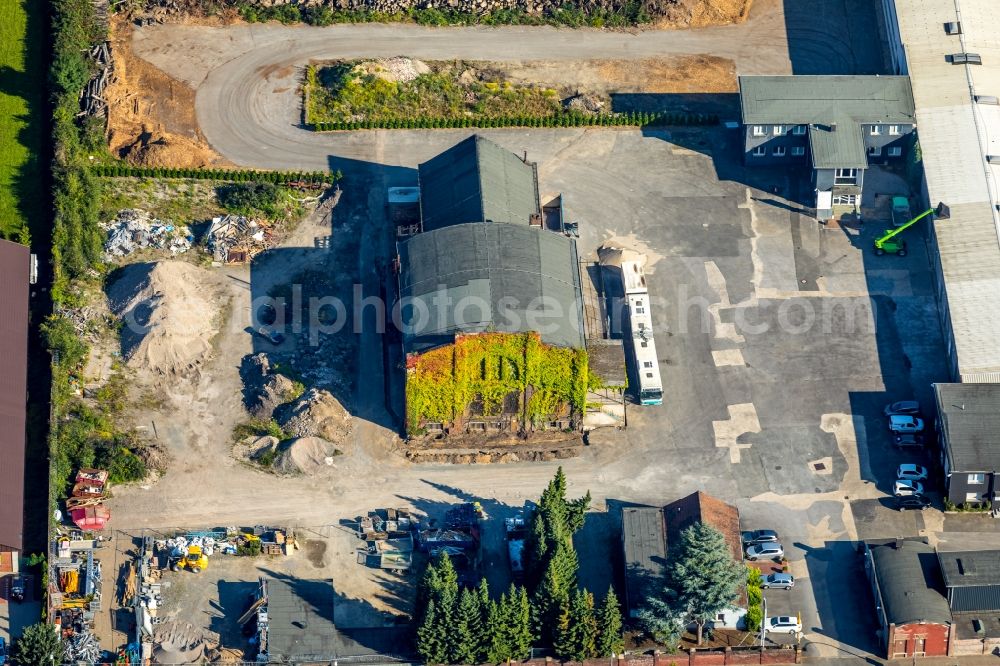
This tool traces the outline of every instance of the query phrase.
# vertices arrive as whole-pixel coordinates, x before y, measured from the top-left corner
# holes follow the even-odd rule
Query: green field
[[[45,3],[31,0],[0,0],[0,89],[0,237],[27,241],[30,228],[46,223],[47,213],[43,155],[47,138],[44,110],[46,83],[46,38],[44,26]]]

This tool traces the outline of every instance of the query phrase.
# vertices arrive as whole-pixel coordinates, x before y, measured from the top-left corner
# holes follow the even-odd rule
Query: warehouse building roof
[[[913,623],[951,624],[950,610],[943,592],[943,587],[935,549],[922,540],[914,539],[898,539],[889,541],[871,541],[866,543],[870,553],[875,570],[878,594],[887,622],[898,626]]]
[[[405,353],[421,352],[453,341],[455,334],[491,331],[515,333],[537,331],[546,344],[583,349],[582,297],[575,241],[568,237],[527,226],[480,222],[449,226],[415,235],[399,245],[401,314]]]
[[[934,387],[939,414],[939,429],[942,435],[951,470],[961,472],[991,471],[1000,468],[1000,447],[996,446],[997,434],[1000,430],[1000,384],[979,384],[935,383]]]
[[[946,305],[949,319],[943,323],[954,339],[953,372],[959,381],[1000,381],[1000,250],[998,181],[1000,161],[992,158],[1000,154],[1000,108],[995,101],[1000,92],[1000,52],[996,39],[996,3],[992,0],[962,0],[960,17],[955,0],[910,0],[895,3],[906,66],[912,83],[928,203],[945,202],[950,208],[950,219],[933,221],[943,283],[941,298]],[[980,60],[965,61],[964,54],[978,55]],[[954,24],[958,31],[946,32],[945,24]]]
[[[479,135],[473,135],[419,166],[421,201],[421,215],[425,232],[456,224],[488,221],[528,226],[531,215],[540,213],[536,170],[534,165]]]

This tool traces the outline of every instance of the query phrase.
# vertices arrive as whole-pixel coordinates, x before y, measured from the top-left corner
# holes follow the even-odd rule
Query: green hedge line
[[[431,26],[468,25],[545,25],[575,27],[591,26],[596,28],[611,27],[619,28],[650,23],[655,19],[645,9],[642,2],[631,0],[616,9],[596,9],[585,11],[567,4],[544,13],[531,13],[518,9],[500,9],[484,13],[474,13],[457,9],[415,8],[392,13],[358,9],[339,9],[318,5],[300,8],[292,4],[265,7],[256,2],[239,0],[233,3],[244,20],[251,22],[279,21],[284,24],[306,23],[317,27],[340,23],[391,22],[409,22]]]
[[[333,173],[323,171],[301,172],[241,170],[192,168],[140,167],[123,164],[92,165],[91,170],[94,175],[102,177],[172,178],[195,179],[240,182],[268,182],[279,184],[297,181],[309,183],[333,183],[343,176],[339,170]]]
[[[412,129],[534,127],[546,128],[606,126],[626,126],[639,127],[697,125],[717,125],[720,119],[715,114],[692,114],[632,112],[628,113],[602,114],[567,113],[555,116],[535,117],[489,117],[393,119],[340,122],[318,122],[309,124],[313,131],[335,131],[369,129]]]

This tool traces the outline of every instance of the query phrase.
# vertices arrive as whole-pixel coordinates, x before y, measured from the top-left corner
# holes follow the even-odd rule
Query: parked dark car
[[[905,434],[897,434],[894,438],[894,443],[897,448],[923,448],[924,444],[924,438],[922,435],[913,433],[907,433]]]
[[[929,507],[931,503],[929,499],[921,495],[912,495],[896,498],[896,507],[898,511],[915,510],[923,510]]]

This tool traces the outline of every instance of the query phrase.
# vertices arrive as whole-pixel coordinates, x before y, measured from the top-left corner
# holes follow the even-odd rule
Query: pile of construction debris
[[[274,235],[270,227],[265,222],[235,215],[214,218],[207,234],[207,246],[215,261],[223,263],[248,263],[254,256],[267,249],[274,243]]]
[[[153,217],[149,212],[139,209],[122,209],[111,223],[104,225],[107,235],[104,248],[107,261],[117,257],[127,256],[138,250],[152,248],[169,250],[172,255],[183,253],[191,248],[194,238],[187,226],[176,226]]]

